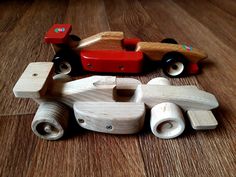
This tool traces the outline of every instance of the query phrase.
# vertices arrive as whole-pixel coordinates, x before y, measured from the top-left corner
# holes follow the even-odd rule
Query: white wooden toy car
[[[67,126],[69,114],[69,107],[73,108],[76,119],[80,126],[86,129],[100,132],[116,134],[132,134],[140,131],[144,124],[145,114],[146,110],[151,110],[150,126],[154,135],[160,138],[167,139],[173,138],[178,136],[185,130],[185,123],[182,111],[186,112],[193,128],[198,130],[203,129],[212,129],[217,126],[217,122],[210,109],[218,108],[218,103],[214,95],[201,90],[194,86],[172,86],[168,80],[164,78],[157,78],[153,79],[145,85],[140,83],[138,80],[130,78],[117,78],[113,76],[94,76],[72,81],[68,81],[65,79],[58,79],[57,76],[52,77],[54,67],[52,62],[37,62],[35,63],[30,63],[16,84],[13,90],[16,97],[27,98],[31,98],[40,104],[38,109],[32,122],[32,129],[35,134],[40,137],[49,140],[56,140],[62,137]]]

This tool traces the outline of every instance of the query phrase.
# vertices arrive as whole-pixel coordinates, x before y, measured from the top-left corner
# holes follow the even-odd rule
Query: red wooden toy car
[[[206,58],[208,56],[202,51],[190,46],[177,44],[177,42],[173,39],[165,39],[160,42],[140,42],[140,39],[134,38],[125,38],[123,32],[103,32],[81,40],[80,38],[74,35],[69,35],[73,27],[69,24],[54,24],[45,35],[45,43],[51,43],[54,51],[56,55],[53,59],[57,73],[63,73],[72,75],[76,73],[81,69],[78,67],[82,65],[83,70],[97,72],[122,73],[138,73],[142,72],[145,58],[156,61],[161,61],[163,70],[166,75],[170,77],[178,77],[187,74],[194,74],[198,72],[198,62],[201,60]]]

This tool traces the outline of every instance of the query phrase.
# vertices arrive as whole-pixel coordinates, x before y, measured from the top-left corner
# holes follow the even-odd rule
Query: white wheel
[[[69,112],[68,107],[60,103],[54,102],[44,101],[46,102],[41,102],[39,107],[32,122],[31,127],[34,133],[39,137],[43,139],[50,140],[57,140],[61,138],[64,134],[64,130],[66,129],[68,121],[69,116]]]
[[[63,74],[57,74],[53,76],[53,80],[63,82],[68,82],[72,80],[72,78],[68,75],[61,73]]]
[[[59,67],[59,72],[63,74],[69,74],[72,70],[71,64],[70,63],[66,61],[62,61],[59,65],[58,69]]]
[[[147,84],[148,85],[171,85],[170,81],[167,79],[163,77],[157,77],[155,78],[150,80]]]
[[[151,109],[151,117],[150,121],[151,129],[154,135],[160,138],[165,139],[169,139],[174,138],[178,136],[183,132],[185,128],[185,124],[183,115],[181,110],[178,106],[173,103],[165,102],[166,103],[161,103],[155,106]]]
[[[169,65],[166,71],[168,74],[169,75],[175,77],[173,76],[177,76],[181,74],[182,72],[183,74],[184,68],[184,64],[181,62],[176,61],[176,62],[171,63],[171,65]]]
[[[168,53],[170,54],[166,54],[166,56],[164,56],[162,60],[163,70],[164,74],[170,77],[179,77],[184,75],[185,73],[186,75],[188,61],[182,54],[178,53]]]

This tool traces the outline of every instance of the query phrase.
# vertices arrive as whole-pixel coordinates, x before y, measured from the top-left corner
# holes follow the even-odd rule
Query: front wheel
[[[187,60],[182,55],[178,54],[172,54],[165,56],[162,60],[163,70],[164,74],[170,77],[180,77],[186,74],[187,66]]]

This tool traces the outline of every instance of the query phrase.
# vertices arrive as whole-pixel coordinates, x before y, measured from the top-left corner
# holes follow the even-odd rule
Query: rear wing
[[[44,38],[44,39],[46,43],[59,44],[65,43],[72,29],[72,25],[70,24],[54,24],[49,30],[46,34]]]

